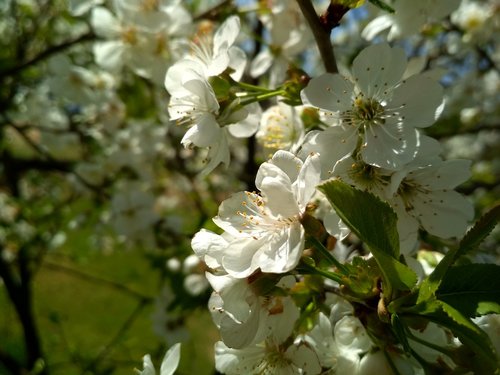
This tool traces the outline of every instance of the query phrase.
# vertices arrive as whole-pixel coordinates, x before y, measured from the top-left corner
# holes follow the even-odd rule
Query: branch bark
[[[311,29],[320,53],[325,70],[330,73],[338,73],[338,70],[332,44],[330,38],[330,34],[333,27],[336,27],[331,22],[323,23],[317,14],[310,0],[296,0],[303,14]]]
[[[27,254],[27,248],[20,249],[18,261],[19,265],[19,276],[14,272],[11,265],[0,255],[0,276],[3,280],[9,296],[13,304],[23,329],[24,340],[26,347],[26,370],[32,370],[37,361],[43,357],[41,343],[33,311],[32,288],[32,275],[30,271],[29,260]],[[46,366],[38,373],[44,375],[48,374],[48,370]]]

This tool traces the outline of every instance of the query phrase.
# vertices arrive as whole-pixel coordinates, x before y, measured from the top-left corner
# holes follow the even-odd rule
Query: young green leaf
[[[326,196],[338,214],[344,222],[370,249],[379,266],[384,282],[384,297],[391,298],[394,290],[409,290],[417,283],[417,276],[411,269],[399,261],[399,238],[397,230],[397,216],[389,205],[370,193],[359,190],[339,180],[329,180],[318,187]]]
[[[448,270],[459,257],[464,255],[471,251],[476,249],[484,238],[492,231],[496,224],[500,219],[500,205],[497,205],[480,218],[470,230],[469,230],[461,241],[458,248],[450,250],[436,267],[432,273],[421,283],[419,290],[419,295],[417,303],[424,301],[432,297],[439,287],[442,280]]]
[[[475,356],[470,360],[476,362],[474,366],[479,366],[484,370],[480,373],[489,374],[495,374],[500,367],[498,356],[488,335],[468,318],[466,317],[453,307],[442,301],[432,299],[421,303],[411,308],[406,310],[407,313],[411,311],[410,315],[402,315],[408,317],[416,315],[422,317],[451,330],[455,336],[459,338],[461,342],[474,352]]]
[[[489,235],[496,225],[500,220],[500,204],[494,207],[480,218],[475,224],[466,234],[462,239],[459,245],[459,247],[455,256],[455,260],[462,256],[475,250],[484,239]]]
[[[391,322],[392,330],[394,334],[398,339],[402,345],[406,353],[410,353],[410,347],[407,336],[405,324],[403,322],[399,317],[398,314],[392,314],[391,317]]]
[[[500,266],[492,264],[470,264],[470,265],[450,267],[436,292],[437,299],[445,302],[462,313],[465,317],[474,317],[491,313],[500,313]]]
[[[379,0],[368,0],[368,1],[376,6],[381,9],[386,11],[390,13],[394,13],[395,11],[392,7],[383,1]]]
[[[399,238],[397,230],[397,216],[389,205],[370,193],[359,190],[339,180],[329,180],[318,186],[318,189],[324,193],[343,221],[356,235],[372,249],[385,253],[396,259],[399,257]]]

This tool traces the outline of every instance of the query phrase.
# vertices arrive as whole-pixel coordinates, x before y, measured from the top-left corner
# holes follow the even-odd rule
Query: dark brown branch
[[[449,131],[439,131],[438,127],[434,130],[433,128],[429,129],[429,133],[433,138],[440,139],[457,136],[458,135],[475,134],[479,133],[483,131],[487,131],[496,132],[498,129],[497,125],[493,124],[494,125],[483,124],[479,124],[472,127],[456,129],[453,129]]]
[[[23,329],[24,340],[26,347],[26,370],[32,370],[36,362],[43,356],[40,339],[33,311],[32,298],[32,276],[26,247],[22,248],[19,253],[18,263],[19,267],[19,277],[13,271],[13,266],[6,261],[2,255],[0,249],[0,276],[3,280],[9,297],[13,304],[17,315]],[[38,374],[48,374],[48,370],[45,366]]]
[[[13,357],[8,353],[6,352],[1,348],[0,349],[0,364],[12,374],[19,375],[23,373],[23,369],[20,363]]]
[[[312,31],[317,45],[326,71],[330,73],[337,73],[338,70],[330,37],[331,29],[335,26],[332,26],[331,15],[326,18],[331,20],[323,23],[318,16],[310,0],[296,0],[302,12]]]
[[[472,181],[471,183],[467,183],[460,187],[456,189],[459,192],[463,194],[468,195],[472,194],[476,189],[484,189],[488,191],[491,191],[496,189],[500,189],[500,177],[496,176],[494,180],[489,182],[481,181]]]
[[[14,75],[31,66],[46,59],[75,45],[83,42],[95,40],[96,36],[91,32],[82,35],[74,39],[63,42],[60,44],[52,46],[48,48],[34,57],[26,61],[19,63],[18,65],[12,66],[0,72],[0,80],[5,77]]]
[[[59,161],[52,156],[49,151],[37,143],[32,140],[26,133],[27,128],[16,126],[14,122],[10,120],[6,114],[2,114],[7,124],[17,131],[18,134],[42,157],[40,166],[46,165],[48,161],[52,166],[57,166],[61,168],[60,170],[73,174],[79,182],[81,182],[84,186],[98,194],[103,194],[106,198],[109,195],[103,190],[103,186],[97,186],[92,184],[87,181],[78,173],[74,170],[69,170],[63,169],[72,165],[72,164],[68,162]],[[36,162],[33,159],[31,162],[32,163]]]
[[[224,0],[217,4],[211,8],[193,17],[194,22],[195,21],[199,21],[204,19],[213,20],[217,20],[218,16],[222,13],[232,13],[230,10],[234,7],[231,0]],[[231,9],[227,7],[229,7],[230,5]]]

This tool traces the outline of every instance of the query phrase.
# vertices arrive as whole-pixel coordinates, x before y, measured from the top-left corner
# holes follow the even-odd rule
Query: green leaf
[[[329,180],[318,186],[318,189],[324,193],[343,221],[356,235],[372,249],[387,254],[396,259],[399,257],[399,238],[397,230],[397,216],[389,205],[370,193],[359,190],[339,180]]]
[[[411,290],[416,285],[418,278],[414,271],[406,265],[384,253],[377,253],[372,251],[373,255],[380,267],[386,283],[390,283],[392,288],[398,290]],[[383,294],[389,297],[389,296],[385,289]]]
[[[376,6],[381,9],[386,11],[390,13],[394,13],[395,11],[391,6],[384,2],[380,0],[368,0],[368,1]]]
[[[461,241],[459,247],[455,256],[455,259],[468,253],[476,249],[483,240],[489,235],[496,225],[500,220],[500,204],[494,207],[480,218],[475,224],[466,234]]]
[[[324,193],[342,220],[370,249],[379,266],[384,282],[384,297],[392,298],[393,290],[409,290],[417,283],[417,276],[411,269],[399,261],[399,238],[397,230],[397,216],[390,206],[370,193],[359,190],[339,180],[330,180],[318,186],[318,189]]]
[[[398,314],[392,314],[391,317],[391,322],[392,330],[394,334],[402,345],[406,353],[409,353],[411,349],[408,340],[406,333],[406,329],[404,324],[402,320],[399,318]]]
[[[436,297],[459,311],[466,317],[474,317],[491,313],[500,313],[500,266],[492,264],[470,264],[470,265],[450,267],[436,292]]]
[[[500,365],[497,354],[490,339],[484,331],[453,307],[444,302],[433,299],[424,302],[408,310],[412,310],[412,313],[425,318],[452,331],[455,336],[476,355],[469,360],[475,361],[473,366],[484,369],[484,374],[495,374]]]
[[[348,271],[347,275],[343,275],[344,286],[343,293],[351,297],[363,300],[372,298],[379,294],[378,287],[378,283],[380,276],[380,271],[378,265],[372,258],[367,260],[360,257],[354,257],[352,263],[353,264],[346,264]]]
[[[436,267],[432,273],[421,283],[419,290],[419,295],[417,303],[419,303],[432,297],[438,289],[441,282],[448,270],[458,258],[471,251],[476,249],[484,238],[492,231],[496,224],[500,219],[500,205],[497,205],[479,219],[471,229],[466,234],[457,248],[450,250]]]

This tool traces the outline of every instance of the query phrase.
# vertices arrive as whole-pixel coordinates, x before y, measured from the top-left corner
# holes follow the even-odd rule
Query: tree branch
[[[91,32],[78,36],[74,39],[63,42],[60,44],[52,46],[48,48],[34,57],[17,65],[8,68],[0,72],[0,80],[5,77],[14,75],[27,68],[31,66],[71,47],[82,42],[94,40],[96,39],[96,35]]]
[[[331,29],[335,26],[332,21],[325,22],[321,22],[321,20],[318,16],[310,0],[296,0],[304,16],[310,27],[315,39],[317,45],[326,71],[330,73],[337,73],[338,70],[332,44],[330,38]],[[327,15],[324,19],[330,19]]]
[[[32,281],[28,256],[26,248],[22,248],[19,253],[18,261],[20,272],[20,278],[13,272],[12,267],[3,257],[0,250],[0,276],[3,280],[9,297],[13,304],[20,322],[23,328],[24,340],[26,347],[26,370],[32,370],[36,362],[43,357],[42,349],[34,314],[33,313],[31,280]],[[48,369],[45,367],[40,370],[39,374],[48,374]]]

